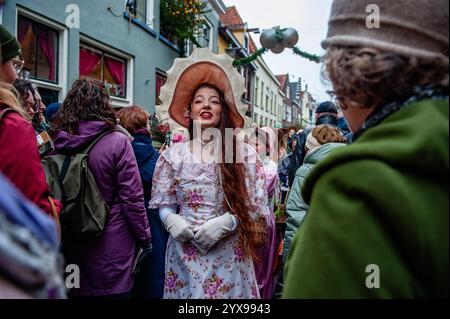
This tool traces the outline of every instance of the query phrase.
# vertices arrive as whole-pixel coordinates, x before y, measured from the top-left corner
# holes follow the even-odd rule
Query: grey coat
[[[301,191],[305,180],[315,166],[317,164],[328,156],[331,152],[337,148],[345,146],[345,144],[331,143],[322,146],[312,152],[305,157],[304,164],[298,169],[286,206],[287,218],[286,222],[287,226],[284,239],[283,254],[284,260],[287,260],[292,244],[295,235],[302,224],[308,212],[309,206],[304,200]]]

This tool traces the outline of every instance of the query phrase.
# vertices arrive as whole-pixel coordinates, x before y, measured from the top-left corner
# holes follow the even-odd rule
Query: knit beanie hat
[[[431,59],[440,59],[444,64],[449,64],[449,0],[353,0],[334,0],[333,3],[327,39],[321,43],[325,50],[330,46],[355,46],[360,47],[365,46],[409,56]],[[379,6],[380,22],[379,28],[370,28],[366,21],[372,21],[372,16],[374,16],[373,5]]]
[[[55,117],[61,106],[61,103],[55,102],[57,103],[53,103],[48,106],[47,107],[45,111],[45,116],[47,123],[52,123]]]
[[[2,26],[0,24],[0,57],[1,63],[3,63],[19,55],[21,55],[21,50],[20,45],[16,38],[10,33]]]
[[[315,137],[314,138],[312,131],[308,136],[306,142],[307,153],[309,154],[318,148],[322,146]]]

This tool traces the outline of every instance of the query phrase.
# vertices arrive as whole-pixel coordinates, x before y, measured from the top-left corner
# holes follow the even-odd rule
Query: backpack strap
[[[60,185],[62,185],[67,173],[74,154],[69,154],[71,155],[66,155],[66,156],[63,163],[59,177],[59,181]],[[82,154],[89,154],[89,153],[92,149],[102,138],[110,133],[117,131],[118,130],[110,130],[103,133],[92,142],[84,151],[80,152]],[[62,191],[63,203],[65,200],[65,192],[63,188],[62,187]]]
[[[72,159],[71,155],[67,155],[64,160],[63,164],[59,177],[59,183],[61,186],[62,194],[62,201],[65,202],[66,198],[66,194],[63,186],[62,185],[68,171],[68,169]]]
[[[89,145],[83,152],[80,152],[84,154],[89,154],[92,149],[102,138],[111,133],[115,132],[119,132],[118,130],[114,129],[112,130],[110,130],[103,133],[92,142]]]

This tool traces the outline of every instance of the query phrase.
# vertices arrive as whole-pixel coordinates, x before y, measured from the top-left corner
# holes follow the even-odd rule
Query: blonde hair
[[[330,143],[346,143],[346,140],[342,133],[336,128],[328,125],[321,125],[314,128],[311,133],[314,138],[322,145]]]
[[[12,86],[8,84],[4,83],[0,83],[0,104],[3,104],[13,109],[23,117],[28,120],[30,120],[30,118],[28,114],[24,111],[20,105],[19,99],[19,95],[16,89]]]

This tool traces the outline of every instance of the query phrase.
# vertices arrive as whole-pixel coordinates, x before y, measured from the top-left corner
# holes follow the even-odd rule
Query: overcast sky
[[[322,40],[326,38],[328,24],[328,20],[330,13],[332,0],[227,0],[223,0],[227,6],[235,5],[241,15],[244,22],[248,22],[250,28],[259,28],[262,30],[270,28],[274,26],[289,27],[295,28],[299,33],[300,39],[298,45],[302,50],[312,53],[322,55],[324,52],[320,44]],[[315,63],[294,55],[290,49],[286,49],[282,54],[278,55],[269,52],[264,55],[264,59],[271,69],[276,75],[289,73],[291,82],[297,81],[300,76],[308,83],[311,93],[320,101],[330,99],[326,91],[331,89],[321,82],[321,65]],[[259,40],[259,35],[252,35],[258,47],[261,47]]]

